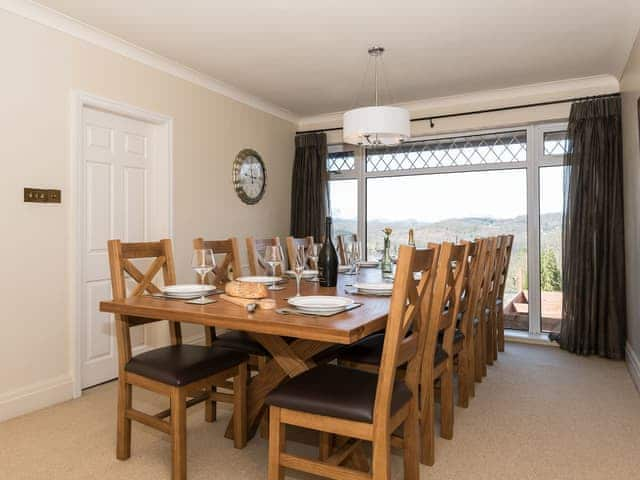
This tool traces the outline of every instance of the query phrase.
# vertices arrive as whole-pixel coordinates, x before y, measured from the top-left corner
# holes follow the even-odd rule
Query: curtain
[[[295,136],[295,157],[292,175],[291,206],[291,216],[290,231],[291,235],[298,238],[312,236],[318,241],[322,238],[324,231],[324,221],[329,211],[328,204],[327,140],[325,133],[316,133]]]
[[[625,267],[622,174],[621,102],[619,97],[606,97],[574,103],[571,109],[568,128],[568,152],[565,156],[565,209],[563,217],[563,320],[558,341],[563,349],[582,355],[594,354],[613,359],[623,359],[626,333]]]

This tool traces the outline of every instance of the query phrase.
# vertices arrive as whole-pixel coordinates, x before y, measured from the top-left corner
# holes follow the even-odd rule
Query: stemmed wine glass
[[[314,270],[316,270],[316,273],[313,278],[309,279],[310,282],[319,282],[318,271],[318,261],[320,252],[322,245],[313,243],[309,245],[306,251],[305,259],[307,257],[311,261],[311,265]]]
[[[306,265],[307,261],[307,257],[308,251],[305,246],[298,246],[296,249],[296,253],[294,261],[294,272],[296,280],[296,297],[300,297],[300,281]]]
[[[360,241],[353,241],[350,246],[349,259],[351,267],[351,273],[357,277],[358,273],[359,273],[360,263],[362,259],[361,254]]]
[[[214,270],[216,264],[214,255],[212,249],[197,249],[193,251],[192,262],[192,268],[200,277],[201,285],[206,285],[206,275]],[[200,298],[191,301],[190,303],[195,303],[203,305],[216,302],[215,301],[206,299],[203,292]]]
[[[276,273],[276,268],[281,265],[282,265],[284,257],[283,251],[281,246],[276,245],[274,246],[267,246],[264,253],[264,259],[266,263],[270,265],[273,273],[273,283],[267,288],[270,290],[282,290],[284,287],[276,285],[277,278]]]

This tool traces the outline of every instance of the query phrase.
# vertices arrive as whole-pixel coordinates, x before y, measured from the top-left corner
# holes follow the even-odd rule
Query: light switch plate
[[[61,190],[57,189],[40,189],[25,187],[24,190],[24,203],[61,203]]]

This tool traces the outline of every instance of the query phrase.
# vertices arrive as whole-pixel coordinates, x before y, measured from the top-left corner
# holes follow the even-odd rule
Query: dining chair
[[[456,294],[456,301],[459,305],[457,311],[457,325],[454,337],[453,351],[457,361],[458,391],[458,400],[457,405],[463,408],[468,408],[469,399],[475,391],[474,376],[475,369],[474,364],[475,357],[474,350],[477,325],[475,314],[476,290],[475,277],[478,264],[478,242],[472,241],[462,241],[461,243],[465,248],[465,267],[462,273],[463,279],[458,286],[459,290]]]
[[[244,448],[247,437],[246,415],[247,405],[247,355],[234,351],[203,346],[183,344],[180,323],[169,322],[171,345],[154,349],[132,357],[130,327],[146,324],[160,320],[124,316],[115,314],[115,322],[118,354],[117,459],[126,460],[131,456],[131,421],[136,421],[170,435],[172,446],[172,480],[186,480],[186,409],[199,403],[211,401],[212,387],[233,379],[233,392],[232,397],[234,408],[234,448]],[[164,285],[174,285],[176,281],[172,242],[168,238],[157,242],[133,243],[123,243],[119,240],[109,240],[108,247],[112,289],[114,301],[149,294],[159,293],[161,289],[153,282],[161,270]],[[146,389],[169,398],[171,407],[152,416],[133,407],[132,386]],[[141,271],[132,260],[143,259],[151,262],[145,272]],[[128,292],[127,284],[132,279],[136,285]],[[205,417],[206,421],[214,421],[206,412]]]
[[[223,286],[229,281],[235,278],[242,276],[242,271],[239,247],[237,239],[232,237],[224,240],[205,240],[200,237],[193,240],[193,249],[211,249],[214,255],[224,255],[221,263],[217,264],[209,276],[212,277],[212,283],[219,286]]]
[[[492,272],[489,292],[487,302],[488,316],[486,334],[486,341],[487,347],[486,356],[488,365],[492,365],[497,358],[497,314],[498,308],[497,304],[498,298],[498,294],[500,287],[500,280],[502,275],[504,259],[504,250],[506,247],[507,240],[505,236],[498,236],[496,239],[494,260],[492,264]]]
[[[379,370],[377,374],[335,365],[324,365],[315,367],[281,385],[267,396],[270,413],[268,479],[283,480],[285,468],[339,480],[370,479],[389,479],[391,475],[391,447],[393,433],[402,426],[403,437],[395,439],[403,444],[404,478],[414,480],[419,479],[418,458],[418,378],[420,370],[420,311],[428,281],[417,283],[413,280],[414,262],[416,258],[416,248],[403,245],[399,250],[396,274],[390,305]],[[347,441],[336,449],[323,447],[317,460],[290,454],[285,451],[287,424],[320,431],[326,439],[327,434],[349,437]],[[364,441],[372,443],[371,475],[341,465]],[[398,377],[397,368],[407,364],[403,378]],[[418,254],[428,263],[426,255]]]
[[[470,382],[469,393],[471,397],[475,396],[475,383],[480,383],[483,377],[482,368],[485,363],[484,352],[484,330],[483,325],[485,316],[484,313],[484,280],[487,268],[488,244],[488,238],[477,238],[473,241],[477,244],[477,252],[475,262],[475,268],[471,276],[471,288],[470,305],[469,307],[473,325],[473,346],[472,375],[473,381]]]
[[[300,246],[308,247],[314,244],[314,236],[309,236],[302,238],[295,238],[292,236],[288,236],[286,239],[286,247],[289,266],[294,264],[297,253],[297,248]],[[317,268],[317,266],[312,266],[313,268]]]
[[[489,305],[492,292],[494,273],[495,269],[497,237],[488,237],[484,239],[484,250],[483,275],[478,308],[478,341],[476,345],[476,371],[475,376],[476,382],[482,382],[483,377],[487,376],[487,369],[489,353],[489,319],[491,312]]]
[[[508,275],[508,271],[510,263],[513,244],[514,239],[514,235],[510,234],[503,237],[504,246],[502,260],[502,271],[501,271],[496,303],[496,309],[497,347],[497,352],[504,352],[504,296]]]
[[[348,265],[347,245],[351,243],[356,242],[358,238],[357,234],[345,234],[337,236],[337,252],[340,265]]]
[[[266,247],[271,246],[281,246],[281,242],[279,237],[275,237],[266,239],[256,239],[253,237],[246,238],[246,243],[248,258],[250,274],[254,276],[261,275],[266,275],[267,273],[264,263],[261,259],[261,252],[265,251]],[[276,268],[275,275],[281,275],[288,269],[286,259],[283,265]]]
[[[456,299],[462,297],[463,282],[466,269],[465,262],[465,246],[445,242],[441,245],[432,243],[428,244],[429,249],[438,249],[437,260],[437,267],[432,269],[433,288],[428,289],[431,293],[429,307],[422,309],[426,328],[423,332],[424,340],[423,359],[421,363],[420,386],[420,423],[421,447],[420,462],[426,465],[433,465],[435,457],[435,382],[440,381],[440,436],[450,440],[453,435],[453,418],[454,408],[453,379],[454,339],[456,328],[456,319],[462,306]],[[384,334],[370,336],[340,354],[339,364],[368,371],[376,371],[381,360],[380,345],[384,338]]]

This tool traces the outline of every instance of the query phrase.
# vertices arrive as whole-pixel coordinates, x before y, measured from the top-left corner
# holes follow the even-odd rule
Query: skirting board
[[[640,392],[640,360],[638,356],[631,346],[631,345],[628,341],[626,344],[626,363],[632,379],[638,391]]]
[[[73,399],[73,381],[70,375],[61,375],[61,376],[48,380],[32,384],[0,395],[0,422],[38,410],[59,403]]]

